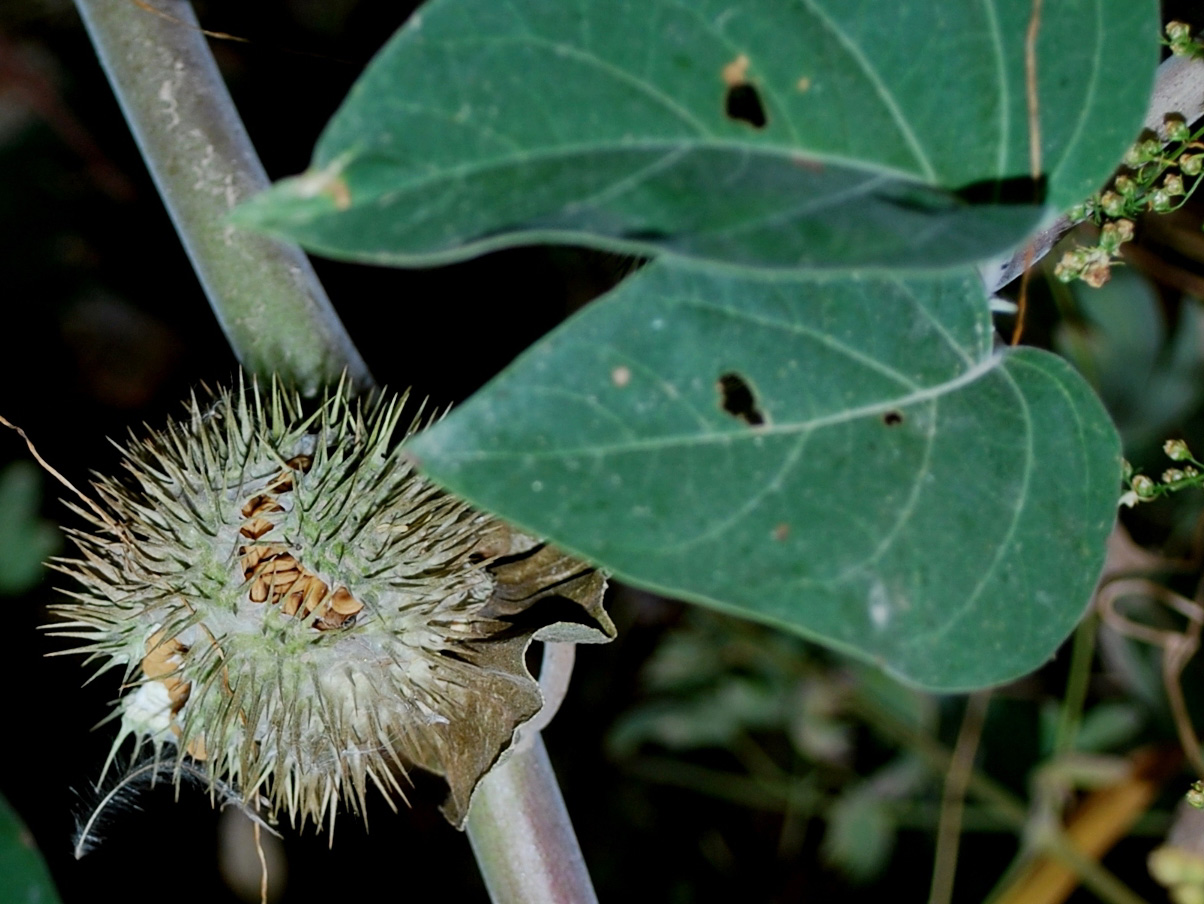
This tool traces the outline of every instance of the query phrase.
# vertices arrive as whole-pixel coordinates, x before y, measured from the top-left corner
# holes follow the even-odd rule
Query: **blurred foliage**
[[[962,706],[960,698],[931,696],[895,683],[875,669],[842,660],[797,638],[725,617],[691,610],[663,637],[642,670],[643,698],[612,724],[608,748],[632,775],[773,813],[818,834],[821,861],[851,882],[881,889],[897,875],[899,839],[931,838],[941,817],[942,780],[952,755]],[[1019,841],[1044,821],[1072,812],[1080,793],[1123,781],[1127,769],[1126,750],[1169,734],[1168,717],[1161,700],[1144,701],[1130,694],[1129,681],[1159,686],[1159,666],[1137,644],[1104,628],[1107,638],[1075,668],[1090,668],[1096,688],[1082,710],[1072,712],[1060,695],[1057,675],[1037,676],[996,693],[983,734],[983,749],[960,824],[964,832],[998,840],[1001,832],[1016,832]],[[1159,809],[1139,816],[1138,831],[1164,831],[1170,814]],[[969,882],[985,893],[991,885],[979,874]],[[1061,726],[1068,718],[1074,727],[1067,735]]]
[[[44,561],[58,550],[60,543],[59,532],[53,523],[39,516],[42,495],[41,484],[42,476],[35,464],[18,460],[0,471],[0,595],[15,595],[28,591],[42,579],[44,572]]]
[[[1076,318],[1062,321],[1056,333],[1056,348],[1076,364],[1100,394],[1117,424],[1128,454],[1140,460],[1151,457],[1164,441],[1204,399],[1204,312],[1194,299],[1182,304],[1173,330],[1169,329],[1156,289],[1141,275],[1129,269],[1117,269],[1108,283],[1096,290],[1076,282],[1069,290]]]
[[[8,904],[57,904],[59,897],[45,865],[38,853],[32,838],[8,803],[0,796],[0,900]]]

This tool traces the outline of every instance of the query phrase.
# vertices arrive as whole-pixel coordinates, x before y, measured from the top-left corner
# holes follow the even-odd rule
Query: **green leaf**
[[[1116,433],[1096,396],[1064,360],[1035,349],[992,350],[992,330],[981,284],[971,272],[930,279],[745,280],[654,263],[545,337],[456,412],[409,443],[425,472],[457,493],[605,566],[629,582],[786,628],[858,655],[924,687],[954,690],[1003,682],[1040,666],[1070,631],[1085,608],[1100,568],[1119,493],[1120,457]]]
[[[8,904],[57,904],[60,900],[48,871],[30,835],[15,812],[4,798],[0,796],[0,900]]]
[[[36,585],[44,575],[43,561],[58,550],[60,540],[59,533],[52,523],[40,518],[38,514],[41,498],[41,476],[36,466],[27,462],[15,462],[0,472],[0,594],[19,594]]]
[[[1158,59],[1158,8],[1154,0],[1061,0],[1041,6],[1035,48],[1036,116],[1030,118],[1026,58],[1032,0],[856,0],[574,0],[434,0],[416,13],[374,60],[322,135],[308,173],[283,182],[236,213],[236,222],[291,237],[319,253],[380,263],[424,266],[524,242],[578,243],[643,254],[665,253],[759,268],[933,267],[982,259],[1018,244],[1044,213],[1031,181],[1030,138],[1038,144],[1048,206],[1063,210],[1101,186],[1141,127]]]

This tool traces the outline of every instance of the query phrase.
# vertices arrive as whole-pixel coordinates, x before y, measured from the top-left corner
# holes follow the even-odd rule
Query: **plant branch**
[[[143,156],[231,347],[247,371],[264,376],[273,374],[309,395],[346,374],[358,390],[372,387],[372,377],[337,316],[305,255],[294,245],[238,230],[225,222],[226,215],[237,203],[268,187],[268,180],[218,71],[190,4],[184,0],[155,0],[154,13],[132,0],[76,0],[77,6]],[[494,904],[588,904],[597,900],[539,732],[528,731],[524,744],[483,779],[474,797],[468,825],[470,839]],[[558,649],[552,671],[563,684],[572,659]]]
[[[262,376],[273,374],[310,396],[345,372],[359,389],[372,383],[367,367],[340,322],[304,253],[295,245],[238,230],[224,220],[234,206],[270,184],[235,108],[187,0],[156,0],[159,16],[128,0],[78,0],[76,4],[143,157],[227,339],[245,369]]]
[[[573,830],[541,737],[536,733],[529,742],[516,747],[504,765],[483,777],[472,802],[466,827],[470,841],[492,901],[503,904],[596,904],[597,900],[580,852],[574,843],[571,850],[564,844],[565,838],[573,838]]]

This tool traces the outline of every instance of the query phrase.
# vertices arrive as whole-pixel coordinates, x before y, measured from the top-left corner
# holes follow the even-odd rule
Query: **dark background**
[[[81,486],[91,470],[112,471],[119,460],[107,438],[164,421],[196,385],[228,382],[236,366],[164,213],[71,5],[61,0],[0,0],[0,414],[25,427],[46,459]],[[905,832],[883,883],[857,891],[817,861],[818,832],[784,846],[782,817],[641,781],[605,755],[606,730],[639,693],[638,669],[683,610],[678,605],[619,588],[611,604],[621,638],[607,647],[581,649],[571,695],[545,736],[601,899],[668,902],[840,900],[925,900],[932,853],[928,836]],[[1,599],[0,673],[6,710],[0,736],[0,790],[21,813],[42,848],[66,904],[120,895],[161,897],[178,903],[236,901],[217,870],[218,817],[202,792],[161,787],[145,793],[109,827],[98,850],[77,863],[72,857],[73,816],[108,751],[113,728],[89,729],[107,713],[115,682],[102,679],[84,688],[79,659],[44,658],[64,645],[37,631],[55,594],[49,581],[22,598]],[[518,249],[450,267],[410,272],[317,261],[318,272],[378,381],[445,405],[465,398],[567,313],[605,289],[622,270],[622,262],[569,249]],[[249,39],[250,43],[214,42],[212,46],[269,174],[275,179],[304,170],[317,135],[369,58],[410,13],[411,4],[365,0],[216,0],[196,4],[203,25]],[[486,900],[466,839],[437,814],[438,787],[420,781],[414,808],[393,816],[382,800],[373,801],[370,833],[352,816],[341,817],[332,850],[323,833],[285,831],[289,902],[364,898]],[[965,841],[958,900],[980,900],[1016,848],[1009,836],[987,835]],[[28,457],[17,436],[0,432],[0,465]],[[47,483],[46,516],[65,520],[58,490]]]

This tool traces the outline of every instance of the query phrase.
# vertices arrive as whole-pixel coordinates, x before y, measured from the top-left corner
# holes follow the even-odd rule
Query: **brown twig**
[[[1040,179],[1042,162],[1037,65],[1037,40],[1039,32],[1042,6],[1042,0],[1033,0],[1025,40],[1025,69],[1027,110],[1028,114],[1030,173],[1034,181]]]
[[[1016,318],[1010,342],[1014,346],[1020,343],[1023,333],[1027,310],[1027,290],[1031,275],[1036,249],[1035,244],[1030,242],[1025,249],[1024,269],[1021,274],[1021,280],[1017,303]]]
[[[1025,40],[1025,65],[1026,99],[1028,119],[1030,175],[1035,186],[1041,177],[1041,165],[1042,161],[1038,75],[1037,70],[1037,41],[1040,25],[1042,0],[1033,0]],[[1010,342],[1014,346],[1019,344],[1023,334],[1027,309],[1027,289],[1037,249],[1036,241],[1026,243],[1024,250],[1024,262],[1017,305],[1016,318]]]
[[[1147,578],[1122,578],[1106,581],[1098,593],[1097,604],[1101,617],[1108,626],[1125,636],[1162,648],[1162,679],[1181,745],[1190,763],[1200,776],[1204,776],[1204,755],[1185,703],[1180,679],[1186,665],[1199,649],[1201,630],[1204,625],[1204,608],[1198,600],[1204,592],[1204,583],[1197,592],[1197,601],[1190,600]],[[1150,627],[1135,621],[1119,613],[1115,607],[1118,599],[1127,593],[1135,593],[1157,601],[1183,615],[1188,623],[1185,631],[1174,631]]]
[[[266,855],[263,846],[259,822],[253,823],[254,843],[260,867],[260,898],[261,904],[268,904],[268,865],[266,859]]]
[[[24,430],[0,415],[0,424],[13,430],[24,440],[31,454],[43,469],[79,498],[115,535],[124,537],[123,527],[107,512],[88,496],[81,491],[43,458]]]
[[[152,5],[144,0],[129,0],[145,12],[151,13],[175,24],[190,28],[194,28],[207,37],[239,43],[252,43],[249,39],[224,32],[215,31],[196,26]]]

